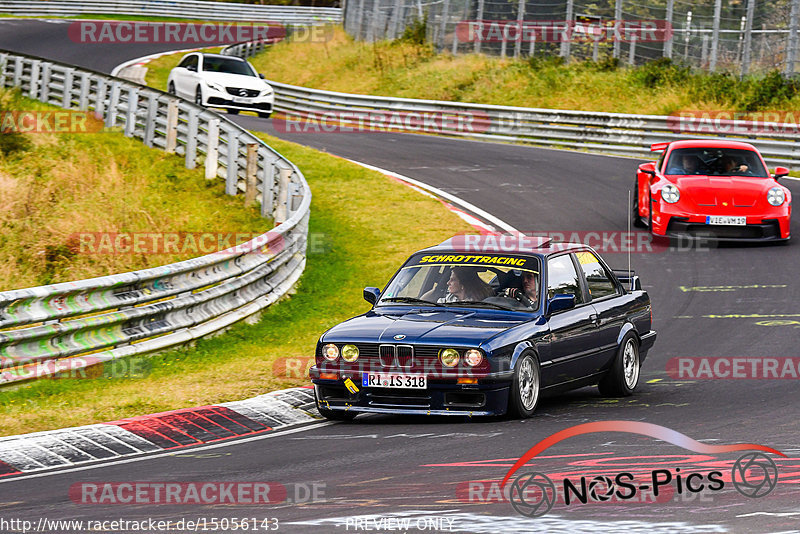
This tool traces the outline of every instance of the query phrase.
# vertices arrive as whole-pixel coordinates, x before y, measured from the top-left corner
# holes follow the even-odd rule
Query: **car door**
[[[190,100],[194,99],[197,82],[197,75],[199,67],[199,55],[193,54],[183,59],[177,68],[175,79],[175,88],[178,95],[182,97]]]
[[[598,351],[592,359],[586,361],[588,370],[593,373],[598,372],[608,367],[616,354],[617,346],[617,339],[625,320],[625,313],[626,305],[620,297],[621,291],[608,269],[595,254],[589,251],[581,251],[574,254],[580,268],[580,273],[585,283],[591,305],[596,315],[595,319],[597,328],[594,336]]]
[[[569,309],[548,314],[550,349],[550,359],[542,364],[542,380],[545,387],[572,381],[591,373],[587,371],[593,367],[591,360],[596,354],[597,348],[595,337],[597,329],[595,322],[596,315],[593,306],[586,302],[582,278],[578,273],[571,252],[549,257],[547,261],[546,274],[547,300],[558,294],[575,294],[575,307]]]

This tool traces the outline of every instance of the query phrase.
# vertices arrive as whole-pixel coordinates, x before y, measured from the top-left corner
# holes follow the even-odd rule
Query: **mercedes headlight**
[[[328,344],[323,347],[323,355],[325,359],[329,361],[333,361],[337,359],[339,355],[339,349],[336,345],[332,344]]]
[[[273,92],[273,88],[271,86],[267,85],[261,92],[262,97],[263,96],[266,96],[272,93]]]
[[[439,357],[443,365],[447,367],[453,367],[457,365],[461,356],[457,350],[448,348],[449,349],[442,349],[439,353]]]
[[[217,91],[221,92],[225,92],[225,91],[224,87],[217,83],[206,80],[205,82],[207,86]]]
[[[662,188],[661,193],[661,198],[667,203],[673,204],[679,201],[680,195],[679,189],[675,185],[671,184],[667,184]]]
[[[779,206],[783,204],[786,200],[786,196],[784,190],[780,187],[775,186],[770,189],[767,194],[767,199],[768,203],[774,206]]]
[[[359,355],[359,349],[355,345],[349,344],[343,347],[341,351],[341,355],[343,360],[350,363],[354,362],[358,359]]]

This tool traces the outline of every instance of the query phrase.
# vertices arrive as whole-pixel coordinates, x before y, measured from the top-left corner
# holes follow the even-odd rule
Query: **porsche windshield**
[[[453,254],[431,255],[414,256],[398,273],[381,295],[378,305],[400,304],[494,308],[525,311],[538,309],[540,289],[539,260],[535,257],[511,255],[463,255]]]
[[[672,151],[664,171],[665,175],[700,175],[739,176],[765,178],[770,176],[764,167],[757,153],[751,150],[726,148],[700,148],[686,148],[676,149]]]

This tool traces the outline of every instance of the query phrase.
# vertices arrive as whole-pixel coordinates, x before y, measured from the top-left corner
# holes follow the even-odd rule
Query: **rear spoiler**
[[[633,291],[642,290],[641,282],[639,277],[635,275],[635,271],[626,269],[622,270],[614,269],[613,272],[618,279],[628,290]]]
[[[654,152],[664,151],[669,146],[670,142],[661,142],[657,143],[651,144],[650,150]]]

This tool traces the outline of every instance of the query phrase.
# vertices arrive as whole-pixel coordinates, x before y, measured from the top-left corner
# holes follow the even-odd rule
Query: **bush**
[[[684,83],[692,76],[690,67],[674,62],[668,58],[662,58],[646,63],[632,70],[630,76],[634,82],[647,88],[654,88],[662,86],[679,84]]]
[[[411,23],[407,25],[399,39],[401,41],[407,42],[419,45],[423,45],[426,43],[427,29],[427,14],[423,19],[414,19]]]

